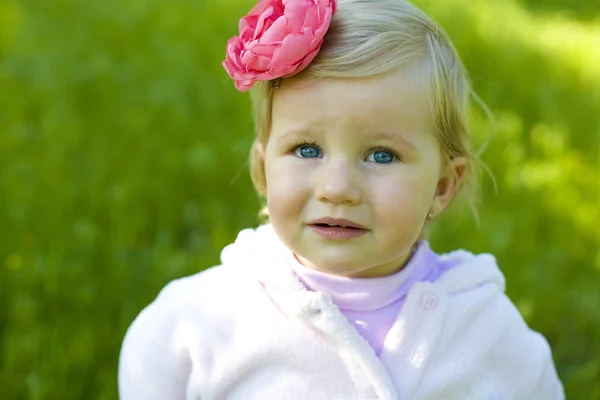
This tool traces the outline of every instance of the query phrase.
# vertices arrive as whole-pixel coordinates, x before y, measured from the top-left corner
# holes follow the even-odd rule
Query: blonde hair
[[[455,157],[465,157],[470,165],[462,190],[476,217],[476,178],[479,161],[471,149],[470,136],[470,99],[473,94],[467,73],[455,48],[445,32],[428,16],[406,0],[339,0],[337,9],[318,56],[301,75],[317,78],[356,78],[373,76],[418,63],[428,75],[427,79],[430,104],[435,130],[444,158],[448,161]],[[271,82],[258,82],[251,93],[256,133],[255,142],[266,146],[270,132],[271,114],[274,89]],[[263,161],[254,145],[250,157],[250,165],[252,182],[259,195],[266,196],[266,183]]]

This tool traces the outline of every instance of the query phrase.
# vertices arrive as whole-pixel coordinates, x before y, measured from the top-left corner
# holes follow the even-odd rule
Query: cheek
[[[415,221],[419,221],[423,213],[424,216],[431,205],[435,190],[435,183],[431,174],[423,174],[422,171],[412,171],[408,170],[403,173],[382,181],[378,182],[376,186],[371,188],[372,198],[372,203],[380,221],[386,224],[398,224],[399,219],[403,221],[407,224]]]
[[[266,199],[271,219],[287,219],[297,217],[302,210],[309,197],[310,193],[306,179],[298,168],[288,163],[280,162],[270,162],[267,158],[266,170],[267,194]]]

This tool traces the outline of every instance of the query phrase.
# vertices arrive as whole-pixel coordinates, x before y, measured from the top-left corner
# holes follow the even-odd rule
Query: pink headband
[[[318,53],[336,8],[336,0],[261,0],[239,23],[239,36],[232,37],[227,44],[227,55],[223,65],[228,74],[235,82],[235,87],[240,91],[248,91],[259,79],[264,81],[293,76],[308,67]]]

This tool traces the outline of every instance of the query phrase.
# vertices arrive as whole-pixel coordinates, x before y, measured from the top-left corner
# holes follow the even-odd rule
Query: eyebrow
[[[314,133],[315,129],[308,129],[303,128],[299,129],[293,129],[285,130],[279,137],[284,138],[292,136],[306,136],[311,134]]]
[[[280,142],[285,143],[298,140],[301,138],[311,138],[314,133],[314,130],[306,129],[291,129],[283,132],[279,135],[276,140]]]
[[[388,141],[394,143],[398,143],[409,149],[413,151],[417,151],[417,147],[409,140],[405,138],[399,134],[393,134],[389,132],[385,131],[377,131],[370,136],[376,140],[383,140]]]

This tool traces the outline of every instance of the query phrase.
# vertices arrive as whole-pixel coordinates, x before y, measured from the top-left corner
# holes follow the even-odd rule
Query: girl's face
[[[465,159],[455,158],[450,165],[445,165],[435,136],[426,90],[418,74],[396,71],[379,77],[355,79],[315,79],[307,78],[287,79],[275,93],[272,116],[272,128],[266,148],[257,148],[264,158],[267,189],[267,203],[271,223],[281,239],[307,267],[336,274],[357,277],[385,276],[398,271],[405,264],[420,234],[430,208],[438,215],[451,199],[465,170]],[[459,172],[457,179],[453,171]]]

